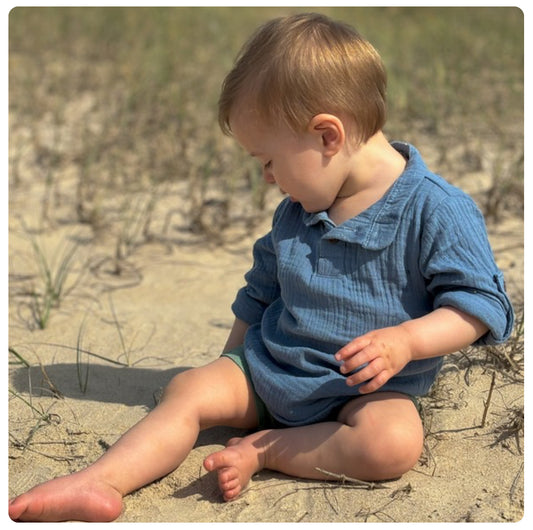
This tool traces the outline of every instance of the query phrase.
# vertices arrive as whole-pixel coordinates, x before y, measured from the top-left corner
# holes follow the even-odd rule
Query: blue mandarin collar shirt
[[[271,232],[254,243],[254,265],[245,277],[247,283],[238,293],[232,308],[235,315],[250,325],[245,340],[245,354],[255,389],[275,419],[287,425],[302,425],[324,420],[336,409],[358,394],[358,387],[348,387],[333,355],[345,344],[368,331],[398,324],[424,315],[441,306],[452,306],[472,315],[484,322],[490,331],[477,342],[484,344],[501,343],[509,337],[513,322],[513,310],[504,289],[503,275],[495,263],[482,215],[470,197],[428,170],[419,153],[412,145],[394,142],[393,146],[407,159],[406,169],[382,198],[360,214],[337,227],[325,212],[306,213],[299,204],[284,199],[275,212]],[[379,390],[418,395],[426,394],[442,366],[442,357],[411,362]]]

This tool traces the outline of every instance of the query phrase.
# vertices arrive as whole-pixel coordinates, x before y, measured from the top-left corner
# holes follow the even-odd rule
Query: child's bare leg
[[[100,459],[83,471],[45,483],[14,499],[9,506],[10,517],[15,520],[81,520],[94,521],[113,520],[120,514],[124,495],[172,471],[180,465],[192,448],[201,429],[217,425],[251,428],[258,424],[253,396],[248,381],[238,366],[231,359],[221,358],[204,367],[191,370],[178,375],[168,385],[160,404],[113,445]]]
[[[254,473],[264,468],[280,471],[288,475],[312,479],[329,479],[319,468],[332,473],[370,481],[382,480],[399,477],[415,465],[421,453],[423,442],[423,427],[416,407],[408,397],[395,393],[378,393],[360,397],[350,402],[342,409],[336,422],[325,422],[303,427],[269,430],[261,431],[240,439],[234,439],[225,449],[207,457],[204,463],[207,470],[217,470],[219,477],[219,485],[226,501],[236,497]]]

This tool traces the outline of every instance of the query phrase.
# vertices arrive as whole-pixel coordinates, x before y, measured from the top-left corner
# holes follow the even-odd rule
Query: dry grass
[[[238,225],[248,228],[265,214],[265,190],[258,168],[217,130],[215,113],[219,87],[241,43],[255,26],[270,17],[296,10],[287,8],[17,8],[10,12],[10,188],[19,190],[39,180],[42,189],[41,228],[49,228],[61,223],[85,223],[91,227],[95,240],[104,235],[115,237],[115,266],[118,274],[137,246],[154,239],[173,242],[182,233],[223,243],[226,229]],[[431,147],[444,175],[452,179],[466,172],[483,170],[489,177],[489,186],[478,199],[489,219],[497,220],[510,209],[518,213],[523,206],[523,43],[521,11],[511,8],[320,8],[327,13],[356,25],[378,47],[388,68],[390,117],[386,132],[392,137]],[[186,208],[177,213],[161,199],[176,194],[189,198]],[[152,221],[156,217],[177,216],[178,224],[161,226]]]

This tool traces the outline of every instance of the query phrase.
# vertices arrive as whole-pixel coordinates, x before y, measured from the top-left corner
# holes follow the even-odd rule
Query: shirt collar
[[[429,171],[417,149],[409,144],[398,142],[392,142],[391,145],[406,158],[407,162],[405,170],[382,198],[360,214],[338,226],[333,223],[325,211],[314,213],[304,213],[304,222],[308,227],[322,222],[331,229],[323,237],[330,239],[342,240],[351,243],[357,243],[370,250],[377,250],[385,248],[391,244],[396,234],[403,213],[411,197]]]

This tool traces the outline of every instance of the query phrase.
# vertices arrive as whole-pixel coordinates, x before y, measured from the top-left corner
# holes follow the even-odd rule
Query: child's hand
[[[408,362],[412,360],[413,354],[411,344],[411,338],[409,333],[403,326],[395,326],[372,331],[353,340],[336,353],[335,358],[343,363],[339,371],[344,374],[350,374],[353,370],[360,369],[356,373],[349,375],[346,381],[350,387],[365,382],[359,389],[361,393],[370,393],[380,388],[392,377],[401,371]]]

